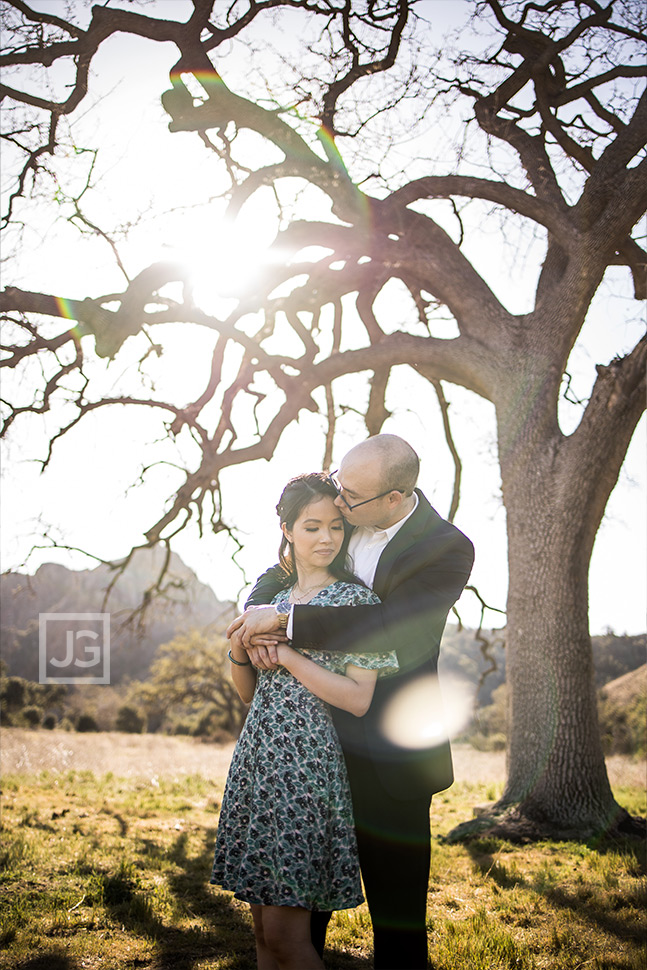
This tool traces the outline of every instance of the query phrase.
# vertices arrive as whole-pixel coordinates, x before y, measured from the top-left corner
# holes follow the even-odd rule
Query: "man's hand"
[[[277,647],[278,643],[287,641],[285,635],[279,626],[278,615],[273,606],[261,606],[250,608],[232,622],[226,632],[227,637],[242,649],[246,650],[251,661],[255,666],[261,669],[275,669],[279,665]]]
[[[245,612],[232,621],[226,631],[227,638],[231,639],[232,634],[238,629],[243,628],[243,639],[247,642],[252,635],[274,633],[279,634],[280,628],[277,611],[272,605],[249,607]]]

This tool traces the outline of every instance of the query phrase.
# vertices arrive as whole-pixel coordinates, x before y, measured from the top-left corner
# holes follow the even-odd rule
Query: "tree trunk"
[[[507,636],[507,676],[509,691],[509,721],[508,782],[499,807],[515,805],[519,814],[553,833],[574,834],[579,838],[609,829],[625,814],[615,801],[608,780],[599,731],[591,644],[588,623],[588,574],[593,542],[599,523],[592,503],[580,500],[587,491],[587,482],[577,480],[589,472],[564,460],[568,442],[555,427],[535,431],[532,442],[524,433],[507,452],[502,446],[503,493],[507,514],[509,577]]]
[[[551,506],[551,496],[546,494],[543,507],[529,506],[521,496],[508,497],[508,530],[510,579],[507,632],[507,674],[510,700],[509,721],[508,780],[502,803],[518,803],[522,814],[536,821],[588,833],[608,827],[616,819],[619,809],[610,789],[599,734],[591,644],[588,626],[587,551],[578,549],[579,523],[564,521],[560,512]]]

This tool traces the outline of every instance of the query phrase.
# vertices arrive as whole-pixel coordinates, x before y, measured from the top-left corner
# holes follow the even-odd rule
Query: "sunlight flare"
[[[416,750],[435,745],[447,737],[456,737],[464,730],[469,722],[473,707],[473,686],[457,678],[443,677],[442,693],[437,677],[429,675],[401,689],[385,710],[382,725],[383,734],[395,745]]]

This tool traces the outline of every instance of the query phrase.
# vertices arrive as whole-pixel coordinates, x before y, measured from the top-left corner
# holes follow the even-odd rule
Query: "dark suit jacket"
[[[440,644],[449,610],[459,597],[469,577],[474,559],[473,545],[457,528],[442,518],[417,489],[419,503],[415,511],[382,552],[372,588],[382,601],[379,605],[348,607],[295,606],[293,640],[297,646],[310,646],[334,652],[380,652],[396,649],[400,666],[398,674],[378,678],[371,707],[362,719],[331,707],[335,726],[346,754],[372,761],[383,783],[395,797],[445,790],[453,781],[451,755],[446,735],[432,736],[436,712],[442,721],[441,699],[437,685],[437,666]],[[274,567],[260,577],[248,601],[248,605],[267,603],[281,587]],[[393,713],[399,697],[402,701],[402,711]],[[390,727],[395,717],[396,733]]]

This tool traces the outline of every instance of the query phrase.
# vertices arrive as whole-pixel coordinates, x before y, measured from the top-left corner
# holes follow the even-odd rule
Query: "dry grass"
[[[24,970],[248,970],[254,966],[252,934],[246,907],[207,883],[221,795],[231,746],[219,748],[188,739],[122,735],[83,735],[10,729],[3,732],[3,832],[0,895],[3,928],[0,967]],[[601,847],[547,842],[520,848],[499,840],[477,840],[468,845],[447,845],[434,838],[428,907],[431,951],[436,970],[645,970],[645,885],[643,864],[630,844]],[[499,753],[482,753],[458,746],[455,756],[459,781],[450,791],[435,798],[432,807],[433,830],[438,837],[469,816],[474,806],[498,797],[503,781],[504,759]],[[370,924],[365,906],[336,915],[329,938],[328,970],[367,970],[370,966]],[[644,766],[616,756],[610,763],[610,775],[620,801],[631,811],[645,813]]]
[[[208,779],[221,779],[226,774],[235,743],[216,745],[203,743],[198,739],[147,734],[103,733],[82,734],[60,730],[36,731],[18,728],[4,728],[0,748],[2,774],[46,771],[90,770],[100,774],[111,772],[122,777],[169,777],[180,778],[197,773]],[[473,782],[498,783],[505,778],[505,752],[480,752],[466,744],[454,744],[453,751],[457,781],[468,779]],[[607,767],[612,788],[645,788],[646,776],[646,760],[633,760],[624,756],[616,755],[607,758]]]
[[[34,731],[19,728],[3,729],[1,745],[1,766],[3,774],[30,773],[44,770],[56,772],[72,770],[81,771],[90,770],[100,774],[111,772],[125,778],[140,777],[183,777],[199,774],[206,778],[219,779],[226,775],[234,746],[233,742],[226,745],[204,744],[197,739],[148,734],[129,734],[116,732],[79,734],[62,730]]]

